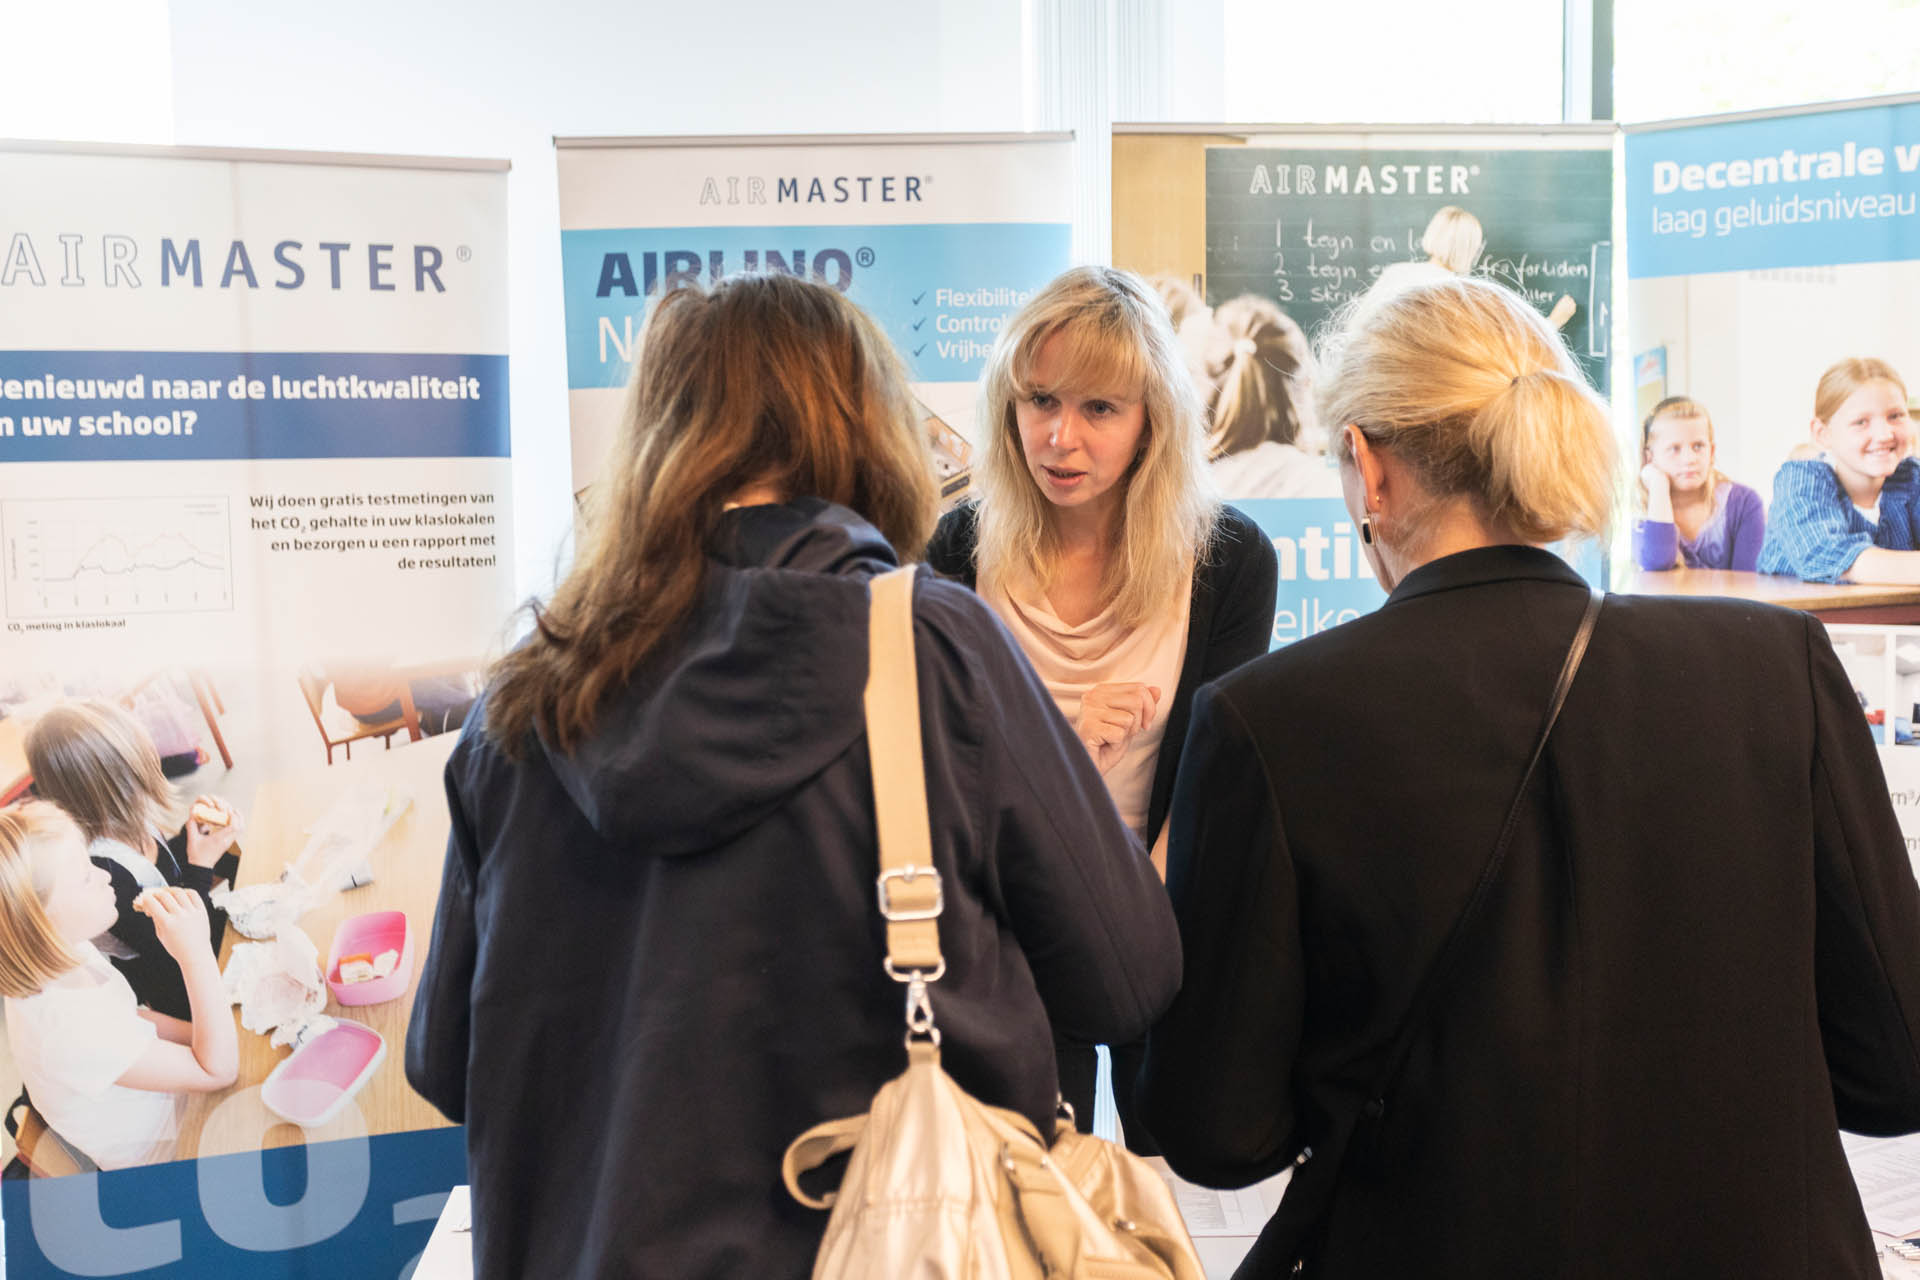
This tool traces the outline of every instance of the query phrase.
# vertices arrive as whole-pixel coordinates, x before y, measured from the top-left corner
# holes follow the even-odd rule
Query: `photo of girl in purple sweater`
[[[1765,511],[1756,490],[1728,479],[1716,469],[1712,421],[1704,406],[1687,396],[1661,399],[1643,425],[1642,511],[1634,530],[1635,557],[1640,570],[1659,571],[1686,567],[1754,571],[1765,533]]]

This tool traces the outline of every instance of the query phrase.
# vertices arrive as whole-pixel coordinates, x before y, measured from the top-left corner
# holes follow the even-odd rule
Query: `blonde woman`
[[[868,580],[923,544],[937,511],[927,440],[899,358],[872,322],[833,288],[770,273],[667,294],[648,319],[607,481],[580,556],[467,721],[446,772],[452,828],[434,934],[407,1038],[407,1075],[421,1093],[467,1129],[479,1278],[568,1276],[802,1276],[810,1269],[827,1221],[780,1190],[785,1146],[814,1123],[859,1111],[902,1067],[901,986],[887,979],[875,884],[875,819],[862,696],[867,673]],[[998,624],[972,593],[922,572],[913,601],[932,854],[945,901],[938,924],[946,969],[932,988],[946,1069],[978,1097],[1050,1129],[1058,1087],[1048,1026],[1091,1037],[1137,1035],[1171,997],[1179,969],[1164,892],[1109,805],[1099,776]]]
[[[1225,303],[1214,312],[1206,364],[1210,396],[1208,453],[1214,485],[1230,500],[1340,496],[1338,476],[1314,444],[1317,438],[1312,405],[1312,364],[1307,338],[1301,327],[1269,300],[1245,294]]]
[[[1142,1099],[1173,1169],[1210,1186],[1246,1185],[1291,1166],[1286,1197],[1241,1270],[1244,1275],[1609,1276],[1874,1277],[1879,1267],[1837,1130],[1890,1134],[1920,1129],[1920,893],[1853,688],[1817,619],[1750,601],[1620,596],[1607,601],[1529,785],[1521,784],[1591,592],[1544,543],[1606,530],[1617,468],[1607,411],[1545,319],[1500,285],[1466,279],[1409,290],[1356,327],[1323,370],[1322,420],[1335,425],[1347,504],[1389,600],[1377,612],[1263,658],[1200,692],[1175,801],[1167,884],[1181,922],[1186,974],[1174,1007],[1151,1034]],[[1447,981],[1420,996],[1474,896]],[[1490,855],[1510,820],[1504,862]]]
[[[103,870],[87,856],[87,840],[65,815],[43,803],[0,812],[0,977],[9,1049],[32,1102],[54,1132],[105,1170],[172,1159],[184,1095],[230,1087],[239,1069],[236,1031],[214,952],[207,945],[207,917],[200,896],[185,889],[161,887],[144,893],[138,906],[185,978],[192,1017],[186,1021],[138,1007],[133,989],[90,942],[115,919],[114,893]]]
[[[979,418],[985,432],[976,473],[977,501],[947,514],[927,550],[930,565],[976,589],[1006,624],[1100,771],[1123,820],[1149,850],[1161,837],[1194,689],[1269,649],[1278,567],[1273,547],[1248,516],[1218,503],[1206,478],[1204,412],[1164,309],[1146,282],[1126,271],[1087,266],[1067,272],[1036,295],[1002,330],[984,374]],[[1082,1126],[1092,1123],[1094,1054],[1062,1046],[1062,1080]],[[1130,1060],[1116,1059],[1115,1081],[1124,1120],[1129,1111]]]
[[[24,744],[37,795],[61,807],[87,837],[89,855],[110,877],[118,913],[102,947],[145,1006],[183,1020],[190,1016],[189,993],[177,962],[157,935],[152,917],[136,909],[136,899],[146,890],[176,885],[192,892],[203,902],[211,948],[218,953],[227,916],[210,902],[213,888],[237,874],[239,814],[222,800],[209,794],[196,797],[188,811],[162,773],[158,752],[147,730],[127,710],[106,701],[62,704],[46,712],[29,730]]]
[[[1794,575],[1807,581],[1920,584],[1920,463],[1913,458],[1914,435],[1905,382],[1887,362],[1872,358],[1848,358],[1827,368],[1816,387],[1810,435],[1821,451],[1817,458],[1791,458],[1776,471],[1772,503],[1757,566],[1761,572]]]

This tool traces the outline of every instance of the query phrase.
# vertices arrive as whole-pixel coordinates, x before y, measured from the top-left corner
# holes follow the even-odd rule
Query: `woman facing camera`
[[[1825,371],[1817,385],[1811,435],[1822,452],[1818,458],[1791,458],[1776,473],[1772,506],[1758,565],[1761,572],[1793,575],[1809,581],[1906,584],[1920,581],[1920,465],[1911,456],[1913,435],[1905,384],[1891,366],[1880,360],[1853,358],[1838,362]]]
[[[1257,661],[1199,692],[1175,798],[1168,872],[1187,964],[1181,994],[1151,1035],[1142,1091],[1145,1116],[1175,1171],[1213,1186],[1243,1185],[1296,1165],[1286,1196],[1241,1275],[1308,1275],[1873,1277],[1880,1274],[1837,1130],[1890,1134],[1920,1129],[1920,906],[1899,828],[1850,683],[1817,620],[1754,602],[1625,596],[1599,602],[1545,543],[1606,528],[1615,466],[1606,412],[1543,317],[1499,285],[1467,280],[1409,290],[1353,329],[1323,368],[1322,420],[1334,425],[1347,503],[1389,599],[1379,611]],[[1584,620],[1598,614],[1556,723],[1548,712]]]
[[[903,1070],[901,985],[888,979],[876,891],[876,825],[862,694],[868,671],[868,580],[923,544],[937,513],[931,456],[899,359],[871,321],[831,288],[774,274],[668,293],[648,320],[603,493],[577,561],[467,720],[446,772],[452,830],[432,942],[409,1029],[406,1074],[422,1094],[467,1129],[478,1276],[806,1276],[828,1219],[787,1196],[780,1171],[786,1146],[811,1125],[864,1110],[878,1088]],[[1098,773],[993,615],[967,590],[923,573],[912,594],[932,857],[945,893],[937,927],[946,971],[932,987],[946,1069],[980,1100],[1015,1110],[1049,1133],[1058,1096],[1049,1025],[1092,1039],[1137,1037],[1172,996],[1180,964],[1164,891],[1111,806]]]
[[[1123,820],[1147,848],[1154,848],[1163,828],[1194,689],[1268,649],[1278,580],[1274,548],[1249,518],[1217,502],[1206,482],[1204,413],[1163,308],[1146,283],[1129,272],[1087,266],[1067,272],[1034,297],[1002,331],[984,374],[980,418],[984,435],[975,483],[979,498],[944,517],[927,552],[931,566],[977,589],[1011,631],[1101,773]],[[1091,1123],[1096,1068],[1092,1048],[1062,1044],[1062,1085],[1083,1129]],[[1137,1058],[1118,1055],[1114,1079],[1130,1080]],[[1130,1109],[1130,1090],[1122,1089],[1123,1120]]]

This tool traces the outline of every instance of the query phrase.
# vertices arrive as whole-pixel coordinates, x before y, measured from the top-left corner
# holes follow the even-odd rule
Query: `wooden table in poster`
[[[459,735],[449,732],[387,751],[368,751],[353,760],[260,787],[245,818],[238,883],[242,886],[274,880],[307,842],[306,828],[352,786],[365,782],[389,783],[411,792],[412,803],[370,855],[373,883],[341,893],[298,921],[318,949],[324,966],[336,928],[350,917],[370,911],[400,909],[406,913],[414,938],[413,974],[405,994],[384,1003],[348,1008],[329,997],[327,1016],[355,1021],[376,1030],[386,1042],[386,1058],[348,1107],[326,1126],[308,1132],[273,1115],[261,1103],[258,1087],[290,1051],[271,1047],[268,1037],[239,1028],[239,1077],[229,1090],[193,1096],[183,1118],[176,1159],[354,1137],[361,1133],[378,1134],[442,1127],[449,1123],[405,1081],[403,1062],[405,1032],[431,934],[443,866],[448,818],[441,773]],[[235,945],[247,941],[229,926],[220,957],[223,969]]]
[[[1624,594],[1699,597],[1732,597],[1766,602],[1809,612],[1827,623],[1913,625],[1920,624],[1920,586],[1812,583],[1786,576],[1729,570],[1685,568],[1660,572],[1634,571],[1620,590]]]

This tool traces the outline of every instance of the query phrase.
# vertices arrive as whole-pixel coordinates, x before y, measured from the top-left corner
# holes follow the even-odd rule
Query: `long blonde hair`
[[[1242,295],[1223,304],[1214,312],[1214,328],[1208,344],[1207,370],[1211,383],[1209,457],[1213,458],[1250,449],[1268,440],[1291,445],[1312,428],[1311,355],[1305,332],[1272,301],[1252,295]]]
[[[730,498],[751,485],[766,484],[792,497],[810,496],[846,506],[873,524],[905,560],[920,557],[938,511],[929,447],[898,354],[870,318],[830,287],[778,274],[732,276],[707,291],[687,286],[661,298],[645,328],[606,478],[594,492],[575,565],[544,607],[535,605],[536,632],[497,664],[487,710],[489,734],[508,755],[518,755],[534,730],[561,752],[575,747],[592,730],[606,696],[691,615],[705,581],[708,547]]]
[[[50,805],[31,803],[0,812],[0,997],[23,998],[36,994],[49,982],[81,964],[70,943],[60,936],[45,912],[45,902],[60,868],[53,846],[63,832],[73,831],[72,823]]]
[[[980,576],[1019,582],[1043,592],[1052,585],[1060,558],[1055,511],[1027,468],[1015,412],[1016,402],[1038,390],[1032,375],[1039,349],[1056,336],[1062,337],[1061,382],[1049,392],[1121,395],[1142,400],[1146,418],[1140,455],[1125,477],[1118,540],[1100,587],[1121,626],[1137,626],[1191,586],[1194,569],[1208,550],[1219,506],[1206,478],[1204,409],[1163,305],[1146,282],[1132,272],[1092,266],[1069,269],[1042,290],[1001,330],[983,376],[978,420],[986,437],[974,482],[979,494],[976,566]]]
[[[1487,521],[1507,527],[1527,542],[1546,543],[1577,534],[1603,538],[1611,522],[1617,457],[1605,402],[1589,385],[1560,337],[1533,308],[1505,287],[1483,279],[1464,277],[1410,289],[1330,333],[1322,361],[1321,410],[1325,423],[1355,426],[1369,443],[1389,450],[1411,465],[1426,490],[1436,498],[1465,497]],[[1419,537],[1420,511],[1401,518],[1414,527],[1394,539],[1405,543]],[[1343,430],[1337,448],[1344,459],[1352,450]]]
[[[61,704],[44,713],[26,735],[25,750],[37,793],[66,811],[88,840],[111,839],[130,844],[145,855],[153,838],[174,829],[182,818],[177,794],[162,772],[158,751],[146,729],[124,708],[102,700]]]

